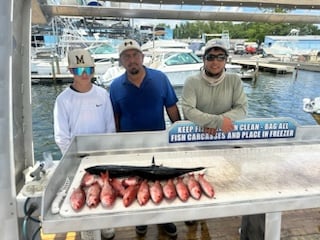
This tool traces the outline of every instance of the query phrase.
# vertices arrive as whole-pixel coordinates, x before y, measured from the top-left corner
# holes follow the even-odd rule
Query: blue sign
[[[220,130],[217,130],[216,134],[212,135],[205,133],[203,128],[191,122],[179,122],[175,123],[169,131],[169,143],[187,142],[210,141],[237,140],[261,139],[282,138],[294,138],[296,133],[296,123],[289,119],[264,119],[262,120],[252,119],[242,121],[238,121],[234,122],[235,128],[232,132],[225,133]]]

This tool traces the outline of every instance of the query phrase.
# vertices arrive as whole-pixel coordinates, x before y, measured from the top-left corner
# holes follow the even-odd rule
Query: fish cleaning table
[[[281,211],[320,207],[320,128],[316,126],[302,127],[292,125],[288,119],[266,120],[249,120],[259,123],[261,127],[246,123],[238,123],[239,134],[235,132],[232,136],[220,136],[222,141],[202,135],[172,136],[183,132],[175,127],[189,128],[186,134],[196,134],[198,130],[191,132],[197,127],[188,122],[181,123],[168,131],[158,132],[117,134],[94,136],[77,136],[68,151],[63,157],[43,196],[42,209],[42,225],[44,233],[51,233],[97,229],[108,227],[134,226],[139,225],[236,216],[266,213],[265,239],[270,240],[280,239],[281,221]],[[209,198],[203,195],[198,201],[191,198],[185,203],[177,199],[170,201],[165,200],[156,205],[150,201],[144,206],[140,206],[136,201],[127,208],[123,206],[122,202],[119,198],[113,207],[109,208],[98,207],[93,209],[85,208],[78,212],[74,212],[70,206],[69,199],[72,189],[79,185],[85,168],[96,165],[112,164],[142,166],[150,166],[153,156],[156,164],[168,167],[205,167],[205,178],[211,182],[215,190],[215,198]],[[50,206],[57,192],[67,177],[73,178],[71,186],[61,206],[59,214],[51,214]],[[181,142],[173,141],[179,139],[195,139],[207,139],[202,141]],[[277,130],[279,123],[288,123],[285,134],[282,128]],[[283,131],[280,133],[265,133],[268,131]],[[128,144],[124,147],[120,147],[125,140]],[[270,135],[279,136],[271,139]]]

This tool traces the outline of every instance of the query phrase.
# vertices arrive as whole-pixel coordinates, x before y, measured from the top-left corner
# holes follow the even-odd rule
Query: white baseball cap
[[[77,49],[70,51],[68,54],[68,66],[69,68],[88,67],[95,67],[94,60],[91,56],[91,55],[88,50],[82,49]]]
[[[128,50],[137,50],[141,52],[142,52],[139,43],[132,39],[125,39],[119,46],[118,48],[119,54],[120,55],[124,52]]]
[[[228,54],[228,50],[225,43],[222,39],[212,39],[208,41],[205,46],[205,54],[211,50],[213,48],[219,48],[223,50],[226,54],[227,56]]]

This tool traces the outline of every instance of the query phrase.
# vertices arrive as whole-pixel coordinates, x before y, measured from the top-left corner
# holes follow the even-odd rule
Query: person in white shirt
[[[68,57],[68,67],[74,78],[73,83],[57,96],[54,107],[54,135],[55,141],[63,154],[66,152],[71,142],[73,136],[81,134],[88,134],[111,133],[115,132],[115,125],[113,109],[108,91],[107,90],[92,83],[92,79],[94,75],[95,64],[93,59],[88,51],[83,49],[76,49],[69,52]],[[114,229],[107,228],[101,230],[102,236],[106,239],[111,239],[115,237]],[[83,240],[89,238],[84,236],[90,231],[80,233]]]
[[[115,132],[115,124],[113,110],[109,94],[106,89],[93,84],[91,80],[92,80],[94,73],[94,62],[89,52],[82,49],[77,49],[70,52],[68,56],[68,67],[74,78],[72,85],[59,94],[55,102],[54,111],[54,135],[56,143],[64,155],[71,142],[72,137],[79,134],[85,134],[106,133]]]

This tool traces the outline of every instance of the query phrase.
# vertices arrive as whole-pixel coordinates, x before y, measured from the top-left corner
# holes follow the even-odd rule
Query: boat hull
[[[311,113],[312,116],[319,125],[320,125],[320,113]]]

